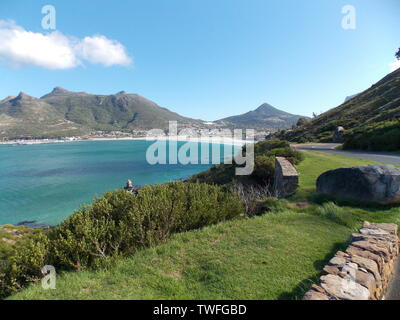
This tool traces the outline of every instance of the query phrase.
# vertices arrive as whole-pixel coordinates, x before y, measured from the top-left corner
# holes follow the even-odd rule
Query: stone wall
[[[320,281],[320,285],[312,285],[311,289],[305,294],[303,300],[378,300],[383,298],[394,270],[394,264],[399,252],[399,239],[397,233],[398,228],[396,224],[389,224],[385,223],[379,224],[364,222],[363,226],[358,233],[352,234],[351,239],[351,243],[348,247],[345,252],[339,251],[335,255],[324,268]]]
[[[282,157],[276,157],[275,162],[274,189],[275,196],[280,197],[285,197],[293,193],[298,186],[299,181],[299,177],[298,173],[292,164],[289,159]]]

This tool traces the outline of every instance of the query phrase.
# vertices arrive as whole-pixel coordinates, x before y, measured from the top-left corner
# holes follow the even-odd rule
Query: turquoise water
[[[108,191],[123,187],[127,179],[131,179],[135,185],[156,184],[188,177],[201,171],[208,169],[211,165],[178,164],[174,165],[152,165],[148,164],[145,157],[147,148],[153,143],[149,141],[90,141],[67,143],[18,146],[14,147],[0,147],[0,224],[15,224],[22,221],[35,221],[51,225],[58,224],[80,206],[90,202],[95,196],[99,196]],[[223,150],[224,146],[220,145],[222,160],[224,154]],[[186,142],[178,142],[179,147]],[[239,147],[234,147],[234,152]]]

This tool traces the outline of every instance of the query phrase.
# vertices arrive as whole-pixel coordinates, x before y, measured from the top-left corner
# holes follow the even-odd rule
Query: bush
[[[304,117],[300,117],[297,122],[296,125],[296,127],[303,126],[309,123],[310,121],[310,120]]]
[[[256,156],[255,159],[255,165],[254,170],[251,176],[257,183],[263,185],[268,184],[272,185],[274,175],[275,167],[275,158],[270,156]]]
[[[357,220],[356,218],[352,216],[352,214],[346,211],[332,202],[328,202],[321,205],[323,206],[319,206],[314,210],[317,215],[325,217],[337,223],[348,227],[353,228],[357,225]]]
[[[264,200],[264,204],[266,207],[268,212],[279,213],[279,212],[283,212],[288,210],[288,208],[287,204],[288,204],[287,200],[283,199],[279,199],[274,197],[269,197]]]
[[[83,268],[95,268],[104,266],[105,262],[109,262],[110,257],[125,256],[135,253],[139,249],[153,246],[167,238],[173,233],[191,230],[223,221],[233,219],[243,215],[244,209],[241,201],[230,194],[223,192],[220,187],[195,183],[174,182],[161,185],[147,186],[140,190],[137,196],[122,190],[107,193],[102,197],[95,200],[92,205],[83,207],[67,219],[59,226],[30,240],[17,248],[0,276],[0,293],[5,294],[15,291],[25,284],[40,278],[40,270],[44,265],[49,264],[60,270],[75,270]]]
[[[20,289],[24,285],[30,282],[36,281],[41,275],[41,270],[47,263],[49,243],[46,233],[42,232],[36,234],[22,242],[18,243],[13,249],[13,253],[7,260],[3,261],[0,271],[0,297],[10,294]]]
[[[256,143],[254,147],[254,151],[256,155],[262,155],[269,151],[273,149],[282,148],[290,148],[290,144],[286,141],[277,139],[269,139],[271,140],[267,140]]]
[[[386,121],[376,124],[362,127],[355,130],[351,130],[345,134],[344,139],[343,149],[356,149],[378,151],[395,151],[400,150],[400,120],[394,120],[392,121]]]
[[[265,203],[265,199],[271,198],[271,193],[268,186],[245,185],[236,181],[230,185],[230,191],[240,199],[244,205],[245,210],[248,217],[252,217],[263,213],[270,210]]]
[[[275,139],[271,139],[256,143],[254,146],[254,159],[255,163],[254,170],[250,176],[236,176],[235,173],[236,164],[223,164],[215,166],[208,170],[195,175],[189,178],[188,181],[193,182],[201,182],[210,184],[225,185],[229,185],[236,181],[245,184],[257,184],[263,186],[267,185],[272,186],[273,184],[275,165],[275,156],[279,156],[292,158],[295,164],[300,163],[304,158],[303,154],[300,152],[291,148],[289,143],[286,141]],[[242,151],[246,153],[245,146]]]
[[[194,175],[187,179],[188,182],[198,182],[210,184],[223,185],[230,183],[235,175],[235,165],[231,164],[219,164],[221,165],[216,165],[207,170]]]
[[[276,156],[283,157],[292,158],[294,162],[294,164],[298,164],[302,161],[304,160],[304,155],[300,152],[296,150],[289,147],[285,147],[283,148],[279,148],[273,149],[267,152],[267,156],[275,158]]]

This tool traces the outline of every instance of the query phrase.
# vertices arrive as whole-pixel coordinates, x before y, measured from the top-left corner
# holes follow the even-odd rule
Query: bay
[[[5,147],[0,147],[0,224],[14,224],[24,221],[32,221],[52,225],[58,224],[82,205],[91,202],[94,197],[101,196],[104,192],[123,187],[127,179],[131,179],[135,185],[141,185],[154,184],[186,178],[194,174],[210,168],[211,164],[179,164],[150,165],[146,160],[146,150],[154,142],[137,140],[125,140],[123,141],[91,141]],[[236,146],[221,145],[219,145],[222,162],[225,147],[231,155],[240,148]],[[178,148],[182,146],[185,142],[178,142]],[[201,147],[199,142],[199,157],[201,157]],[[208,144],[210,155],[212,145]]]

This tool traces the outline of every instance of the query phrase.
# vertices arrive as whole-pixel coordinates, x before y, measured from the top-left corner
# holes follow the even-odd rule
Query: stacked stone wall
[[[395,262],[399,253],[399,239],[397,233],[399,227],[395,224],[382,223],[378,224],[364,222],[363,226],[358,233],[352,234],[351,239],[351,243],[347,248],[345,252],[339,251],[335,255],[324,268],[319,285],[314,284],[308,292],[304,296],[303,300],[379,300],[383,298],[395,268]]]

